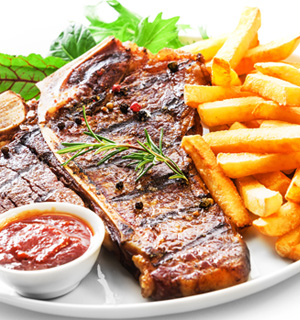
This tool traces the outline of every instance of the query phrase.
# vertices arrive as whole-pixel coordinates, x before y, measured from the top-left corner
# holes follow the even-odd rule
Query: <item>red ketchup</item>
[[[28,215],[24,214],[21,219],[9,221],[0,231],[0,265],[9,269],[22,270],[36,270],[52,268],[69,262],[81,256],[88,248],[91,240],[92,232],[85,222],[78,218],[66,213],[54,212],[44,212],[40,215]]]

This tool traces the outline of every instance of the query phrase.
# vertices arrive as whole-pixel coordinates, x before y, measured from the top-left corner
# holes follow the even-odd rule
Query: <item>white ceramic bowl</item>
[[[86,221],[94,233],[91,238],[90,245],[85,253],[76,259],[72,261],[62,265],[47,269],[37,270],[16,270],[10,269],[0,266],[0,276],[2,281],[11,286],[21,295],[38,299],[49,299],[63,295],[75,289],[83,278],[89,273],[97,259],[104,238],[105,230],[104,225],[101,219],[92,211],[83,207],[66,203],[45,202],[32,204],[12,209],[8,211],[0,216],[0,223],[4,220],[20,215],[23,211],[36,210],[40,212],[52,210],[59,212],[67,213]]]

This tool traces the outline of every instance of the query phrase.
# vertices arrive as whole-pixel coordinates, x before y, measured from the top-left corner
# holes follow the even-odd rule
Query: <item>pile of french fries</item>
[[[261,25],[261,14],[258,8],[246,7],[243,12],[236,29],[230,34],[221,37],[204,40],[185,46],[183,50],[195,53],[202,53],[207,63],[207,67],[211,74],[212,86],[185,85],[185,103],[198,110],[203,125],[209,129],[208,134],[183,137],[182,146],[193,160],[198,171],[215,200],[226,214],[237,227],[253,226],[262,233],[271,237],[277,237],[275,248],[279,255],[294,260],[300,260],[300,64],[283,61],[290,56],[300,43],[300,35],[278,40],[265,44],[259,44],[258,31]]]

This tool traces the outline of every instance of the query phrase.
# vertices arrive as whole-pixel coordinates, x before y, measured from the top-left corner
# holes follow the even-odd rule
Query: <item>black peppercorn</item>
[[[214,200],[211,198],[203,198],[201,199],[199,204],[200,208],[207,208],[212,205],[214,204]]]
[[[122,181],[120,181],[116,183],[116,189],[121,190],[123,189],[124,185]]]
[[[127,103],[121,103],[120,105],[120,109],[123,114],[127,114],[129,106]]]
[[[1,151],[5,159],[8,159],[10,157],[9,154],[9,148],[6,146],[5,146],[1,148]]]
[[[141,121],[146,121],[150,116],[149,112],[148,112],[145,110],[140,110],[138,113],[138,119]]]
[[[203,63],[204,65],[205,61],[204,56],[200,53],[198,53],[197,56],[196,60],[200,63]]]
[[[122,87],[121,86],[120,91],[118,94],[122,96],[127,96],[128,92],[128,88],[126,87]]]
[[[169,68],[171,72],[177,72],[178,70],[178,65],[177,61],[173,61],[168,63],[168,68]]]
[[[143,208],[143,202],[139,201],[140,202],[136,202],[135,205],[135,209],[140,210],[144,209]]]
[[[65,127],[65,123],[63,122],[59,122],[57,125],[57,127],[60,129],[58,130],[63,130]]]
[[[74,120],[77,125],[81,125],[82,123],[82,119],[80,117],[76,117]]]

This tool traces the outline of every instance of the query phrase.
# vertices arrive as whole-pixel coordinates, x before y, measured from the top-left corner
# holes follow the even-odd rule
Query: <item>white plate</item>
[[[300,272],[300,261],[294,262],[279,257],[274,250],[274,240],[261,235],[251,227],[243,235],[250,250],[252,272],[248,282],[236,286],[213,292],[188,297],[156,302],[150,301],[142,298],[139,285],[126,270],[122,268],[112,255],[103,250],[101,252],[101,272],[98,272],[98,264],[73,292],[57,299],[46,301],[30,299],[20,296],[0,281],[0,302],[30,310],[55,315],[73,317],[105,319],[110,318],[138,318],[179,313],[202,309],[228,302],[253,294],[270,287]],[[290,60],[300,62],[300,47],[297,51],[298,55],[294,55]],[[275,38],[271,34],[268,38]]]

